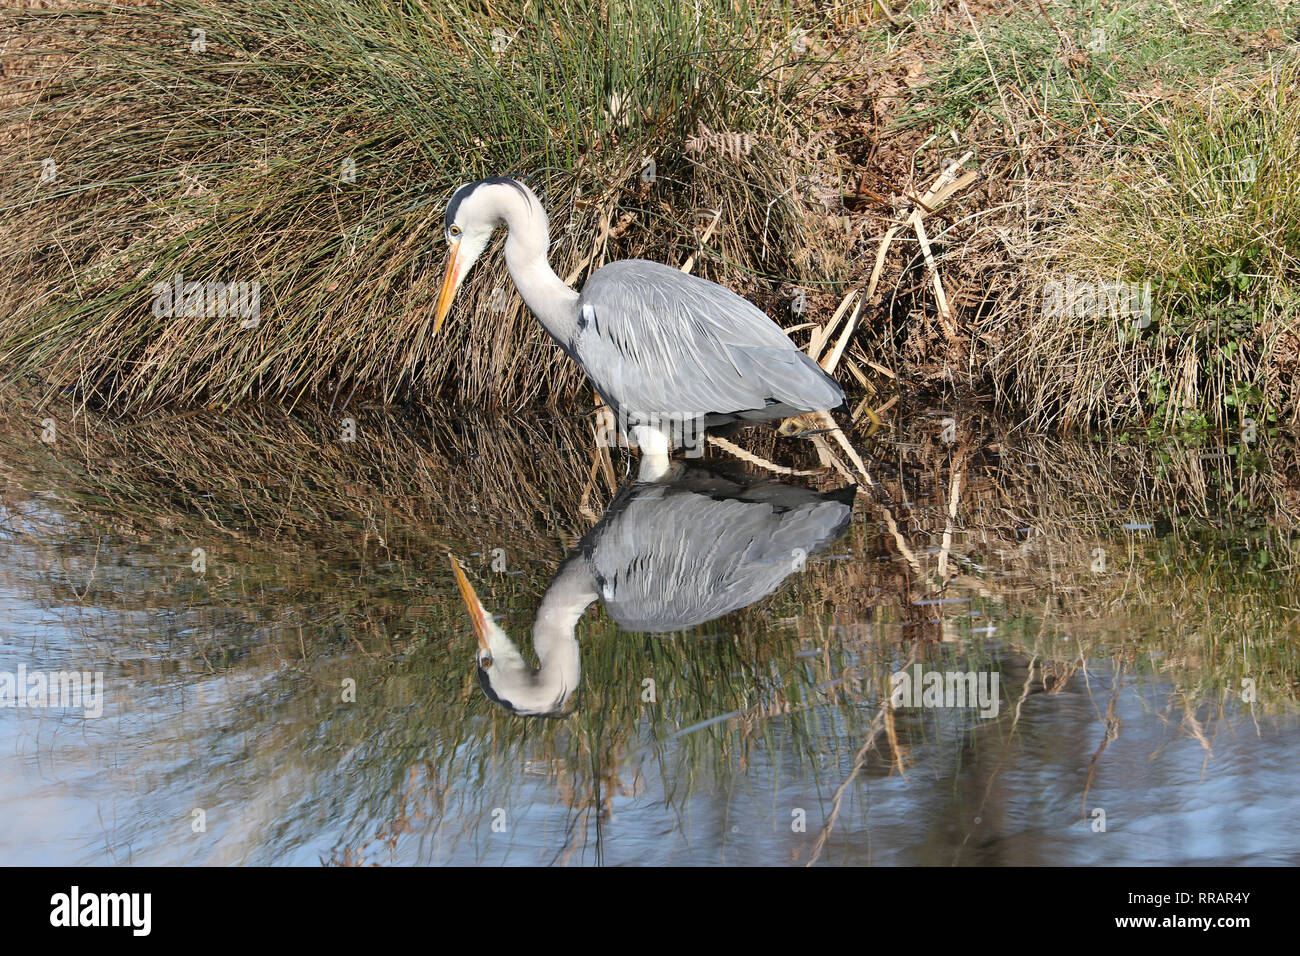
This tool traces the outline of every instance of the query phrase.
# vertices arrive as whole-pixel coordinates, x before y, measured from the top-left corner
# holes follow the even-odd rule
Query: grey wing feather
[[[726,288],[661,264],[642,260],[622,260],[599,269],[587,282],[579,298],[580,322],[572,349],[604,399],[628,411],[675,417],[774,409],[769,417],[838,407],[845,399],[839,385],[791,342],[784,332],[758,308]]]
[[[843,531],[851,515],[851,504],[805,491],[806,499],[787,509],[767,501],[717,498],[668,486],[645,486],[602,530],[591,546],[590,559],[599,595],[611,617],[624,629],[654,633],[677,631],[703,623],[753,603],[773,592],[802,562],[798,559],[825,546]]]

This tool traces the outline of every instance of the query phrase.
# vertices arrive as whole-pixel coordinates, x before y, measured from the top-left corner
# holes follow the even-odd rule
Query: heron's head
[[[572,692],[565,675],[558,670],[534,669],[524,659],[518,648],[483,606],[456,558],[449,556],[458,587],[470,616],[477,640],[476,665],[480,684],[488,698],[514,713],[527,716],[551,716],[561,713]]]
[[[505,176],[486,179],[460,186],[452,195],[445,212],[445,234],[449,248],[446,269],[436,308],[434,332],[439,330],[449,312],[457,290],[486,247],[497,226],[506,222],[515,210],[541,211],[540,202],[526,184],[514,177]]]

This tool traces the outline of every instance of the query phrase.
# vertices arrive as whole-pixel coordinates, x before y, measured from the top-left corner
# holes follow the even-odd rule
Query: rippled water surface
[[[1209,465],[1156,473],[1145,452],[1043,444],[1018,448],[993,431],[957,450],[931,442],[932,418],[917,417],[912,435],[871,446],[882,491],[836,492],[842,478],[777,479],[710,458],[649,489],[622,477],[622,453],[594,468],[582,423],[524,436],[495,429],[368,433],[351,449],[268,420],[154,427],[53,449],[17,432],[6,439],[0,519],[0,682],[5,674],[101,674],[104,713],[87,717],[87,704],[0,708],[0,863],[553,864],[1139,864],[1300,862],[1297,594],[1285,513],[1221,507]],[[997,690],[987,707],[890,705],[898,674],[967,673]],[[1200,489],[1199,495],[1141,493],[1157,481]],[[474,601],[496,617],[478,644]],[[463,563],[466,589],[459,589],[447,555]],[[225,474],[204,453],[248,470]]]

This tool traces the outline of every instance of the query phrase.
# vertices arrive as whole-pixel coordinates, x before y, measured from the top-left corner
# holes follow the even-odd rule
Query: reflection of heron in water
[[[850,519],[855,485],[825,494],[755,476],[679,466],[680,473],[664,484],[633,483],[623,490],[563,564],[542,598],[534,627],[534,648],[540,667],[533,668],[483,606],[455,558],[450,561],[477,634],[479,679],[488,696],[520,715],[547,715],[561,711],[578,686],[581,669],[575,627],[589,605],[599,598],[613,622],[628,630],[655,633],[681,631],[749,605],[772,593],[790,573],[803,568],[803,560],[843,533]]]

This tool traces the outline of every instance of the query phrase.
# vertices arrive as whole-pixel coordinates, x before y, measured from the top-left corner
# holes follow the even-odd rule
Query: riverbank
[[[638,255],[683,265],[751,297],[799,341],[846,336],[835,373],[858,400],[886,409],[896,393],[991,397],[1005,414],[1043,430],[1238,436],[1237,449],[1297,420],[1298,110],[1295,76],[1296,3],[1135,2],[1115,11],[1080,2],[1005,11],[979,4],[918,2],[884,17],[874,4],[821,13],[725,3],[635,5],[616,18],[596,2],[566,8],[583,33],[509,3],[486,14],[301,2],[245,4],[237,19],[220,3],[191,0],[81,11],[4,10],[9,33],[0,116],[0,203],[9,239],[1,253],[0,370],[7,380],[128,416],[265,402],[338,408],[354,401],[503,408],[584,400],[582,375],[551,346],[497,268],[484,270],[461,295],[467,304],[436,340],[429,330],[441,259],[441,205],[456,183],[502,171],[529,171],[550,209],[556,270],[578,283],[605,261]],[[158,290],[199,283],[203,302],[162,302]],[[920,202],[935,182],[954,183],[942,201]]]

